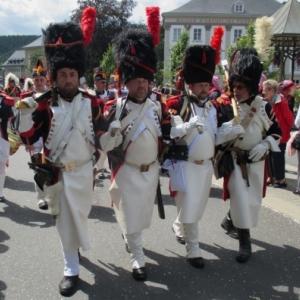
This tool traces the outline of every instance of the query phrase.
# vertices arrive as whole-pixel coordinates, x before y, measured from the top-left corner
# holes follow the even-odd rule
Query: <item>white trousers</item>
[[[64,276],[72,276],[79,275],[79,261],[78,250],[69,251],[63,248],[63,245],[62,247],[63,253],[65,266],[64,267]]]
[[[131,252],[131,259],[132,267],[133,269],[137,269],[143,267],[145,267],[145,258],[142,246],[142,239],[141,232],[137,232],[139,233],[130,234],[126,234],[125,237],[125,241],[127,241],[129,248]]]
[[[100,157],[97,163],[97,169],[100,170],[104,169],[105,168],[104,165],[105,161],[107,157],[107,153],[101,150],[100,151]]]
[[[0,164],[0,197],[3,197],[3,192],[5,180],[5,174],[6,176],[5,169],[5,164],[1,163]]]
[[[184,232],[183,224],[177,219],[179,218],[177,215],[177,217],[173,224],[173,229],[176,235],[177,236],[181,237],[185,237]]]
[[[183,223],[184,233],[186,240],[185,239],[186,242],[187,258],[192,258],[201,257],[201,250],[199,247],[199,240],[198,242],[199,235],[198,222],[194,223]]]

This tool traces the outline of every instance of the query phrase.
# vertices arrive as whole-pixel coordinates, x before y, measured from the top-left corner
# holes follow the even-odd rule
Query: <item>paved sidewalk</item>
[[[297,168],[290,165],[286,165],[286,177],[288,185],[287,188],[283,189],[270,187],[267,188],[267,196],[263,200],[263,205],[270,208],[275,211],[282,213],[287,216],[291,218],[300,224],[300,196],[294,195],[293,192],[296,188],[297,180]],[[217,180],[213,176],[213,184],[219,187],[222,187],[223,183],[222,179]]]

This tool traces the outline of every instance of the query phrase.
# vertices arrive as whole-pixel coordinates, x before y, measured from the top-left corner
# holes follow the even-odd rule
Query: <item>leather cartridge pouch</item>
[[[216,179],[219,179],[228,176],[234,169],[234,165],[233,158],[231,152],[232,151],[228,151],[227,146],[225,149],[221,149],[217,150],[213,160],[214,176],[215,174]]]
[[[189,150],[187,143],[183,140],[178,141],[180,142],[171,141],[170,144],[166,144],[163,148],[160,157],[160,162],[163,163],[166,159],[175,160],[181,160],[186,161],[188,160]]]

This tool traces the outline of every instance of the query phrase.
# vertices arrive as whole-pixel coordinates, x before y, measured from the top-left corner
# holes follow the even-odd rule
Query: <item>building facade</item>
[[[19,78],[23,77],[28,78],[26,77],[31,77],[32,71],[32,67],[36,62],[37,58],[41,58],[44,64],[45,60],[44,56],[44,52],[42,37],[40,37],[29,44],[25,46],[20,50],[15,51],[1,66],[2,73],[0,77],[4,77],[9,73],[13,73]]]
[[[172,11],[168,12],[162,14],[163,18],[163,23],[165,31],[164,52],[164,58],[165,66],[168,64],[170,56],[170,50],[177,42],[183,29],[189,33],[189,44],[197,44],[201,45],[210,44],[211,39],[215,27],[222,25],[225,31],[222,42],[221,53],[221,60],[226,59],[226,50],[228,46],[234,44],[237,39],[245,34],[247,26],[256,19],[263,16],[271,16],[283,5],[275,0],[191,0],[182,6]]]

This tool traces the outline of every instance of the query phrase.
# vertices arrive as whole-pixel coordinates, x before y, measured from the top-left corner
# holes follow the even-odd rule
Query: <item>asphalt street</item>
[[[82,252],[78,291],[70,298],[75,300],[96,299],[175,299],[230,300],[300,299],[300,245],[299,241],[300,223],[300,198],[292,193],[296,185],[296,158],[289,158],[287,168],[288,189],[284,190],[269,188],[267,197],[263,201],[258,227],[251,231],[253,254],[247,264],[239,264],[234,260],[239,242],[226,235],[220,224],[229,207],[229,203],[221,200],[222,182],[214,180],[207,208],[199,225],[200,230],[199,243],[205,263],[205,268],[201,270],[194,269],[187,263],[185,246],[178,244],[171,230],[172,223],[177,215],[174,200],[168,195],[168,178],[161,177],[162,191],[166,214],[166,220],[159,219],[156,205],[153,214],[152,226],[143,232],[143,242],[147,265],[148,280],[144,282],[136,282],[131,275],[130,256],[125,250],[119,227],[115,219],[108,192],[109,174],[105,180],[97,180],[95,189],[92,209],[89,218],[89,232],[92,248],[89,252]],[[0,205],[0,299],[15,300],[46,300],[65,299],[58,293],[58,286],[63,274],[63,260],[54,220],[46,211],[38,210],[33,181],[33,174],[27,165],[29,157],[22,146],[17,153],[10,157],[10,165],[7,171],[4,195],[8,200]]]

